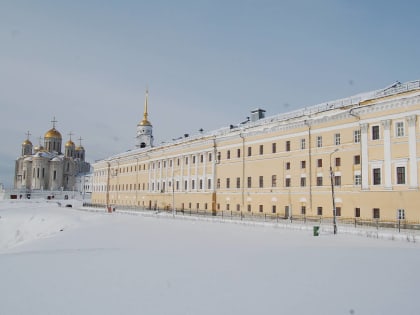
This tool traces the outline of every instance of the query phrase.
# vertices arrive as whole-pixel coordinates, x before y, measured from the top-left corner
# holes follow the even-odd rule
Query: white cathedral
[[[85,150],[81,143],[81,138],[78,147],[71,139],[71,132],[70,138],[65,144],[64,154],[62,151],[62,137],[59,131],[55,127],[56,120],[52,119],[53,127],[44,134],[44,145],[33,146],[32,142],[29,139],[29,131],[26,139],[22,144],[21,156],[16,159],[14,183],[14,188],[18,190],[29,191],[36,191],[49,190],[53,191],[60,190],[77,190],[76,183],[76,178],[82,174],[90,172],[90,164],[85,161]]]

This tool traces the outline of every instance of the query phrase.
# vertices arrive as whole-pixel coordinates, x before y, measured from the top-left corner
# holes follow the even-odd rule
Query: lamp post
[[[331,188],[332,197],[333,213],[333,233],[336,234],[337,234],[336,212],[335,198],[334,185],[334,176],[332,168],[331,158],[333,154],[337,152],[339,150],[338,148],[331,152],[329,156],[330,158],[330,170]]]

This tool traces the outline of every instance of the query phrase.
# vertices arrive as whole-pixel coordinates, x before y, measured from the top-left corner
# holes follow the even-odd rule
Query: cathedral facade
[[[109,205],[165,209],[224,211],[278,215],[286,218],[297,217],[330,218],[336,216],[343,220],[347,219],[392,220],[401,219],[420,223],[420,210],[418,206],[420,170],[420,80],[403,83],[397,82],[385,88],[311,106],[291,112],[265,117],[265,111],[261,109],[252,110],[250,120],[211,131],[189,136],[156,146],[152,145],[152,126],[147,117],[147,101],[143,119],[137,126],[137,149],[115,155],[94,163],[92,203],[105,206]]]
[[[21,155],[16,159],[14,183],[14,189],[22,191],[36,191],[49,190],[53,191],[62,190],[77,190],[76,183],[76,178],[81,174],[90,172],[90,164],[85,161],[85,149],[80,143],[77,147],[71,138],[64,144],[64,153],[62,150],[62,138],[61,134],[55,127],[56,120],[53,120],[53,127],[44,134],[44,143],[34,146],[29,139],[29,131],[27,135],[27,139],[22,142]]]

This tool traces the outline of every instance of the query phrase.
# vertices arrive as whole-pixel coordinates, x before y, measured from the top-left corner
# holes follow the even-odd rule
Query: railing
[[[84,203],[83,206],[89,208],[97,209],[101,211],[128,211],[152,213],[165,213],[180,216],[194,216],[218,218],[224,220],[250,221],[254,222],[289,223],[297,223],[306,224],[309,226],[313,225],[332,226],[334,218],[319,216],[293,215],[292,217],[288,217],[281,213],[268,213],[241,211],[218,211],[194,209],[177,209],[173,210],[170,208],[161,209],[157,208],[149,209],[144,207],[134,206],[112,206],[108,210],[105,204],[98,204]],[[381,229],[406,230],[413,230],[420,231],[420,221],[398,220],[364,219],[360,218],[347,218],[337,217],[337,224],[349,227],[359,228],[364,227],[369,228],[373,228],[377,230]]]

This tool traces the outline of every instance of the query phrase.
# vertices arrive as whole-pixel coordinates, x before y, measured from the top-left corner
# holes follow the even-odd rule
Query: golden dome
[[[51,129],[45,133],[44,137],[45,139],[50,138],[57,138],[62,139],[62,137],[60,133],[61,132],[59,132],[54,128]]]
[[[144,119],[137,125],[142,126],[151,126],[151,123],[146,119]]]
[[[75,145],[73,141],[72,140],[68,140],[65,145],[65,147],[72,147],[70,146],[74,147]]]
[[[21,144],[24,145],[32,145],[31,141],[28,139],[27,139]]]
[[[85,150],[83,146],[77,146],[76,149],[76,151],[84,151]]]

